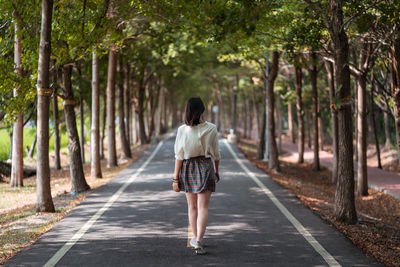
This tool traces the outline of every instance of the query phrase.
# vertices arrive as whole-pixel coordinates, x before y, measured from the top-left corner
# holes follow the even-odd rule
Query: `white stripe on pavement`
[[[134,181],[135,181],[138,176],[146,167],[149,163],[154,157],[161,147],[164,141],[161,141],[149,157],[143,164],[129,179],[129,180],[122,185],[117,192],[115,192],[105,204],[90,218],[70,240],[65,243],[63,247],[58,250],[47,262],[44,266],[49,267],[55,266],[61,259],[80,239],[90,228],[102,215],[119,197],[128,186]]]
[[[252,179],[263,191],[275,205],[292,224],[297,230],[308,242],[315,250],[315,251],[319,253],[329,265],[329,266],[333,266],[337,267],[341,266],[328,251],[327,252],[323,246],[312,236],[310,232],[305,229],[305,228],[275,196],[256,176],[255,174],[248,169],[238,157],[229,144],[225,138],[224,142],[226,146],[234,158],[240,166]]]

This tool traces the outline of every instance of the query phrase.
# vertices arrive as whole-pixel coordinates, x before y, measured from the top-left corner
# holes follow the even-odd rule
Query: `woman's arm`
[[[218,183],[220,179],[219,172],[219,166],[220,160],[214,160],[214,169],[216,174],[218,178],[219,179],[214,182]]]
[[[183,161],[183,160],[176,159],[175,162],[174,180],[178,180],[179,178],[179,174]]]
[[[215,160],[214,163],[214,167],[215,173],[218,173],[219,175],[219,164],[220,160]]]
[[[176,159],[175,162],[175,168],[173,182],[173,189],[175,192],[179,192],[180,191],[178,182],[179,178],[179,174],[183,161],[183,160]]]

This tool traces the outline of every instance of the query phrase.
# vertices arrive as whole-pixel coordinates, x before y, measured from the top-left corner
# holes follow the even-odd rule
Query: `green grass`
[[[0,159],[1,161],[5,161],[9,158],[10,143],[9,130],[5,129],[1,129],[0,132]],[[24,157],[28,156],[27,155],[26,150],[26,144],[30,148],[36,134],[36,128],[24,128],[23,139]],[[61,149],[66,148],[68,144],[68,138],[67,134],[66,129],[60,129],[61,135],[60,133],[61,139]],[[49,144],[49,148],[50,152],[54,152],[54,133],[50,138]],[[53,131],[53,129],[50,129],[50,135]],[[36,154],[36,146],[35,148],[35,152],[34,157]]]
[[[3,161],[7,160],[9,155],[10,143],[10,139],[8,130],[5,129],[1,129],[3,130],[0,130],[0,160]]]

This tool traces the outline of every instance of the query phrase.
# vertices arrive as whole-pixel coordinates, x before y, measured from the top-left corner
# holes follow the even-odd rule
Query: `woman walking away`
[[[215,192],[216,184],[219,180],[218,170],[220,157],[218,141],[218,133],[215,125],[203,120],[203,113],[205,109],[203,102],[199,97],[192,97],[187,101],[185,109],[185,124],[178,128],[174,150],[175,150],[175,168],[173,184],[173,190],[177,192],[183,190],[186,194],[188,209],[188,216],[194,237],[190,240],[190,244],[195,250],[198,255],[206,253],[202,244],[203,238],[206,228],[208,216],[208,208],[212,192]]]

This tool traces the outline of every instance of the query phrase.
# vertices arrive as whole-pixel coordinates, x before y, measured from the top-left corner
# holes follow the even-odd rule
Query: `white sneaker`
[[[195,250],[197,255],[202,255],[206,254],[206,250],[205,252],[203,245],[194,238],[191,238],[190,243],[190,244]]]
[[[190,246],[194,249],[196,248],[197,244],[197,242],[195,238],[193,238],[195,237],[191,238],[189,244],[190,242]]]

